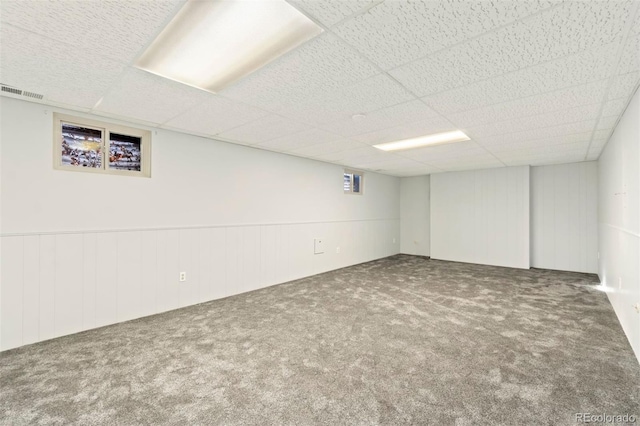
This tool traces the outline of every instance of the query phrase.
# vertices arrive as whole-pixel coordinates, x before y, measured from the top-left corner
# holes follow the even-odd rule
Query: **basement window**
[[[56,113],[54,117],[54,169],[145,177],[150,177],[150,145],[151,135],[150,131]]]
[[[343,189],[345,194],[362,194],[363,186],[363,174],[364,173],[345,169],[344,172],[343,185]]]

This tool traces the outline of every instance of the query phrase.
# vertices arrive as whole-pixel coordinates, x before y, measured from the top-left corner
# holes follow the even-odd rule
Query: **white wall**
[[[1,350],[246,291],[398,253],[400,236],[399,213],[400,179],[366,172],[366,192],[361,196],[344,195],[342,188],[342,167],[163,130],[152,136],[152,178],[147,179],[53,170],[52,152],[52,111],[80,114],[3,97],[0,101],[2,256],[0,295],[0,346]],[[313,255],[314,237],[325,238],[326,253]],[[179,271],[187,271],[188,282],[178,283]]]
[[[425,256],[430,256],[430,176],[425,176],[401,178],[400,189],[401,239],[401,253]]]
[[[531,168],[531,267],[591,273],[598,273],[597,244],[598,231],[597,218],[598,167],[596,162],[575,163],[544,166]]]
[[[602,283],[606,286],[609,299],[630,342],[640,361],[640,314],[634,308],[634,304],[640,303],[640,120],[640,92],[637,90],[599,159],[599,241],[598,245],[600,254],[599,273]]]
[[[431,257],[437,259],[522,268],[529,268],[529,166],[503,168],[435,174],[431,175],[431,250]]]

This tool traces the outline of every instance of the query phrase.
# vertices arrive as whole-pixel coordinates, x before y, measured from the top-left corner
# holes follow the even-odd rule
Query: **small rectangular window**
[[[362,194],[363,184],[363,174],[364,173],[350,170],[344,170],[344,174],[343,187],[344,193],[349,194]]]
[[[91,120],[79,117],[68,116],[55,113],[54,118],[54,168],[62,170],[69,170],[150,177],[150,145],[151,135],[150,131]]]

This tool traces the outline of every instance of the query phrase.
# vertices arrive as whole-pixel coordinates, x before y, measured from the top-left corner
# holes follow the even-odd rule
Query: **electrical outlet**
[[[336,253],[339,254],[340,252],[340,247],[336,247]]]
[[[393,238],[393,244],[397,243],[396,242],[396,238]]]
[[[622,290],[622,279],[623,278],[619,277],[619,282],[618,280],[619,284],[619,290]]]
[[[637,313],[640,313],[640,302],[639,302],[635,304],[634,307]]]
[[[187,279],[186,272],[180,272],[179,277],[179,281],[181,282],[185,282]]]

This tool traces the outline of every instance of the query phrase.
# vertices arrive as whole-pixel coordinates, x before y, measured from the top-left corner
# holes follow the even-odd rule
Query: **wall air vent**
[[[37,93],[26,91],[21,90],[14,87],[5,85],[1,83],[0,84],[0,91],[2,92],[9,93],[15,95],[19,95],[40,100],[43,99],[43,95]]]

